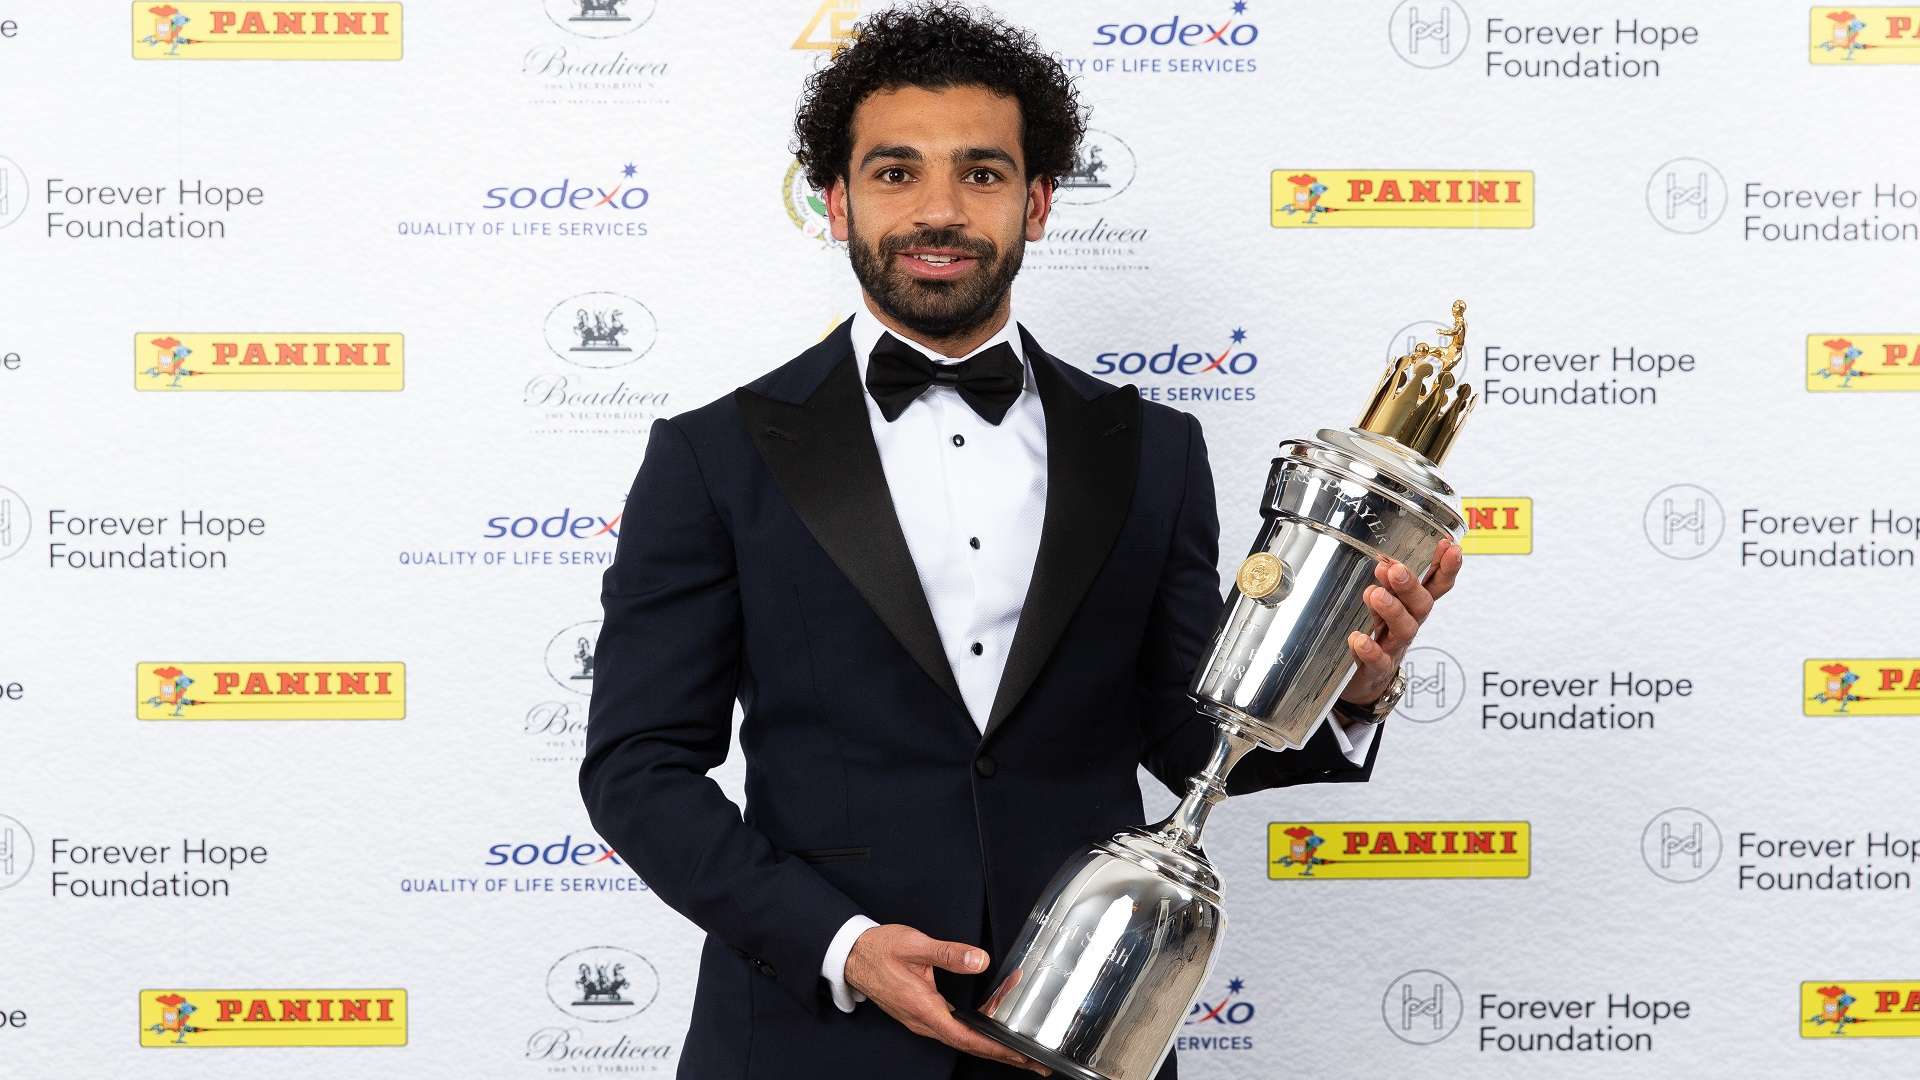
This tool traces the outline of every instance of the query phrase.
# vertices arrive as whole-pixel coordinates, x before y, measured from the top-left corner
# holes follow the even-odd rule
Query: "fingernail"
[[[983,954],[976,951],[968,954],[966,959],[968,967],[974,970],[979,970],[985,967],[986,958]]]
[[[1396,565],[1390,573],[1390,576],[1395,585],[1403,587],[1411,583],[1411,576],[1404,566],[1400,565]]]

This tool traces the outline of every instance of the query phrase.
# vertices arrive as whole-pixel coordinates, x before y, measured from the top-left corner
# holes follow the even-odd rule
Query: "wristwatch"
[[[1393,711],[1404,691],[1406,682],[1404,672],[1397,670],[1394,678],[1385,692],[1369,706],[1342,701],[1336,702],[1342,712],[1353,719],[1366,722],[1377,722],[1383,719]]]

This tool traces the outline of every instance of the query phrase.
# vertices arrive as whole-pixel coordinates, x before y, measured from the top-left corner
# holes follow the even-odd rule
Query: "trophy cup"
[[[1197,667],[1188,691],[1216,729],[1209,759],[1171,816],[1156,825],[1129,830],[1080,850],[1053,877],[1002,964],[995,990],[977,1010],[955,1010],[969,1026],[1074,1080],[1150,1080],[1164,1060],[1191,1004],[1210,971],[1225,923],[1219,877],[1197,844],[1211,807],[1226,797],[1226,776],[1251,748],[1298,749],[1328,712],[1356,666],[1346,639],[1374,618],[1362,600],[1380,556],[1391,556],[1417,577],[1425,575],[1440,536],[1459,538],[1465,529],[1454,492],[1436,469],[1477,398],[1455,375],[1465,342],[1464,302],[1454,302],[1444,349],[1421,343],[1391,364],[1356,426],[1280,443],[1260,507],[1264,523],[1239,570],[1208,650]]]

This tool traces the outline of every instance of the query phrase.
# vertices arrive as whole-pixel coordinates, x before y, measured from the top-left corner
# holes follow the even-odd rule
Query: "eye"
[[[903,182],[908,179],[910,174],[903,167],[895,165],[883,168],[877,175],[882,182],[889,183],[896,183]]]
[[[984,167],[979,167],[969,171],[967,175],[970,181],[979,184],[990,184],[998,181],[1002,178],[999,173],[992,169]]]

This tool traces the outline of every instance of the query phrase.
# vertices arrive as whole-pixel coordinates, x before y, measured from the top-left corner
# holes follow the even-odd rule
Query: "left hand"
[[[1371,634],[1350,633],[1348,643],[1358,667],[1338,700],[1368,706],[1387,691],[1407,650],[1438,599],[1452,589],[1463,562],[1463,551],[1449,538],[1444,537],[1438,542],[1430,569],[1424,580],[1415,580],[1404,563],[1382,557],[1375,569],[1376,586],[1368,587],[1363,600],[1376,616]]]

